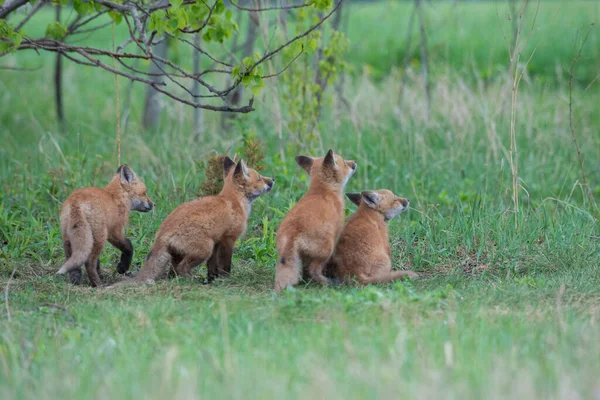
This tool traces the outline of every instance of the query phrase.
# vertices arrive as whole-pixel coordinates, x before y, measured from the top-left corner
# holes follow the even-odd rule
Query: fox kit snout
[[[273,188],[274,179],[260,175],[257,171],[247,167],[243,161],[236,163],[227,156],[223,161],[225,183],[220,194],[196,199],[178,206],[162,223],[156,235],[155,241],[143,267],[129,283],[144,283],[159,278],[165,271],[167,264],[171,263],[174,272],[178,275],[191,278],[191,269],[206,262],[208,271],[208,282],[220,275],[228,275],[231,270],[231,262],[233,250],[236,241],[246,230],[251,203],[260,196]]]
[[[379,190],[377,191],[366,191],[359,193],[348,193],[347,197],[354,203],[359,206],[357,210],[349,219],[336,246],[334,254],[328,266],[328,275],[332,275],[343,283],[356,279],[359,283],[364,284],[383,282],[417,276],[413,271],[392,271],[392,264],[387,222],[409,208],[409,203],[407,199],[397,197],[390,190]]]
[[[275,278],[275,290],[278,292],[287,287],[295,285],[300,279],[300,270],[305,279],[310,279],[322,284],[327,284],[327,279],[323,274],[324,267],[333,252],[336,241],[343,228],[344,218],[343,188],[356,169],[356,162],[351,160],[345,160],[330,149],[325,157],[315,158],[304,156],[296,156],[296,163],[310,175],[310,185],[308,191],[289,212],[281,223],[277,233],[277,241],[278,259]]]
[[[67,260],[56,274],[69,273],[71,282],[77,284],[81,282],[82,273],[81,268],[85,263],[87,273],[92,286],[99,286],[101,282],[99,258],[107,240],[122,253],[116,270],[123,275],[129,268],[133,254],[132,242],[124,236],[124,229],[128,222],[130,211],[148,212],[153,209],[154,205],[147,194],[146,186],[129,166],[123,165],[118,168],[116,175],[105,188],[97,188],[91,187],[75,190],[62,205],[60,215],[61,231],[65,254]]]

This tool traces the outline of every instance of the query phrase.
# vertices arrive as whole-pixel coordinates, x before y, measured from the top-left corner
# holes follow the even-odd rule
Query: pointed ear
[[[226,155],[223,159],[223,176],[226,177],[234,166],[235,166],[235,162],[230,158],[227,156]]]
[[[295,159],[298,165],[302,168],[309,174],[313,163],[313,159],[310,157],[309,157],[301,155],[295,157]]]
[[[335,160],[334,153],[332,149],[330,149],[326,155],[323,162],[325,166],[332,167],[337,167],[337,164]]]
[[[359,193],[346,193],[346,195],[351,201],[353,203],[358,206],[360,206],[361,200],[361,194]]]
[[[122,185],[123,184],[133,184],[137,179],[137,177],[135,173],[128,165],[124,164],[119,167],[117,171],[120,175]]]
[[[381,201],[381,197],[378,193],[371,191],[364,191],[360,193],[362,198],[368,206],[372,207],[376,207],[379,203]]]
[[[234,177],[240,177],[246,180],[248,179],[248,171],[246,166],[243,160],[240,160],[237,164],[234,171]]]

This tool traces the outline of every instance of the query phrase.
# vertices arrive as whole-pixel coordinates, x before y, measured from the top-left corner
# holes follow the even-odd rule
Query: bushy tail
[[[147,257],[142,267],[133,278],[119,282],[111,286],[112,287],[127,285],[150,283],[161,277],[165,272],[167,264],[171,261],[172,257],[162,244],[155,243]]]
[[[56,274],[64,274],[80,267],[87,261],[91,253],[93,245],[93,237],[91,228],[79,209],[73,209],[72,214],[75,218],[71,218],[66,229],[68,239],[72,249],[72,254],[59,270]]]
[[[359,279],[360,283],[365,284],[383,283],[388,282],[395,280],[399,280],[412,279],[416,278],[418,276],[415,272],[407,271],[394,270],[392,271],[386,272],[376,276],[365,278]]]
[[[298,252],[293,243],[289,243],[287,240],[283,239],[278,244],[278,258],[276,268],[274,289],[277,293],[284,289],[296,285],[300,279],[301,261]]]

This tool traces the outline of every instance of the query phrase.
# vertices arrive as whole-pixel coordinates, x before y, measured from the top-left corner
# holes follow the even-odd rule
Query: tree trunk
[[[143,118],[143,126],[147,129],[156,127],[160,119],[161,104],[160,101],[160,93],[151,87],[148,87],[146,97]],[[153,53],[162,58],[167,58],[168,44],[167,38],[161,41],[161,42],[154,46]],[[160,74],[162,71],[153,61],[150,66],[150,73],[155,74]],[[155,82],[159,82],[163,79],[159,76],[148,77]]]
[[[63,107],[62,84],[62,56],[60,52],[57,52],[56,57],[54,78],[55,92],[55,100],[56,106],[57,118],[60,124],[64,124],[64,111]],[[61,6],[57,4],[56,9],[56,21],[60,23],[61,15]]]

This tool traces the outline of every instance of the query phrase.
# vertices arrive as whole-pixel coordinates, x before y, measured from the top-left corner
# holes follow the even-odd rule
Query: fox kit
[[[332,260],[329,266],[329,273],[334,275],[343,283],[351,282],[355,277],[359,283],[364,284],[376,283],[417,276],[413,271],[393,271],[392,266],[388,228],[386,222],[408,209],[410,202],[406,199],[396,197],[390,190],[379,190],[377,191],[365,191],[359,194],[351,193],[347,194],[348,198],[359,206],[356,212],[349,218],[337,244]]]
[[[297,156],[296,161],[310,176],[310,184],[308,192],[304,195],[286,216],[282,222],[277,233],[277,248],[279,257],[276,268],[275,281],[275,290],[278,292],[287,287],[298,283],[301,268],[305,278],[309,277],[320,284],[328,284],[327,278],[323,274],[323,269],[334,250],[335,244],[344,224],[344,211],[343,188],[356,169],[356,163],[351,160],[345,160],[330,149],[325,157],[315,158],[304,156]]]
[[[246,230],[251,203],[261,195],[271,190],[275,179],[261,176],[254,170],[246,167],[242,160],[236,164],[227,156],[223,161],[224,167],[224,185],[220,194],[196,199],[178,206],[163,222],[157,233],[154,244],[142,268],[130,282],[135,283],[144,283],[158,278],[165,272],[166,266],[170,261],[176,274],[189,278],[191,269],[207,261],[208,277],[209,283],[219,275],[230,274],[232,254],[235,242]]]
[[[145,185],[137,177],[134,171],[128,165],[123,165],[118,168],[116,175],[104,189],[91,187],[75,190],[62,205],[60,213],[61,230],[65,254],[67,260],[57,273],[61,274],[68,273],[72,283],[80,284],[82,275],[81,266],[85,264],[89,280],[94,287],[100,285],[100,267],[99,258],[107,240],[115,247],[122,252],[117,271],[122,274],[129,269],[133,254],[132,242],[124,236],[124,229],[128,221],[130,211],[149,212],[154,205],[147,195]]]

